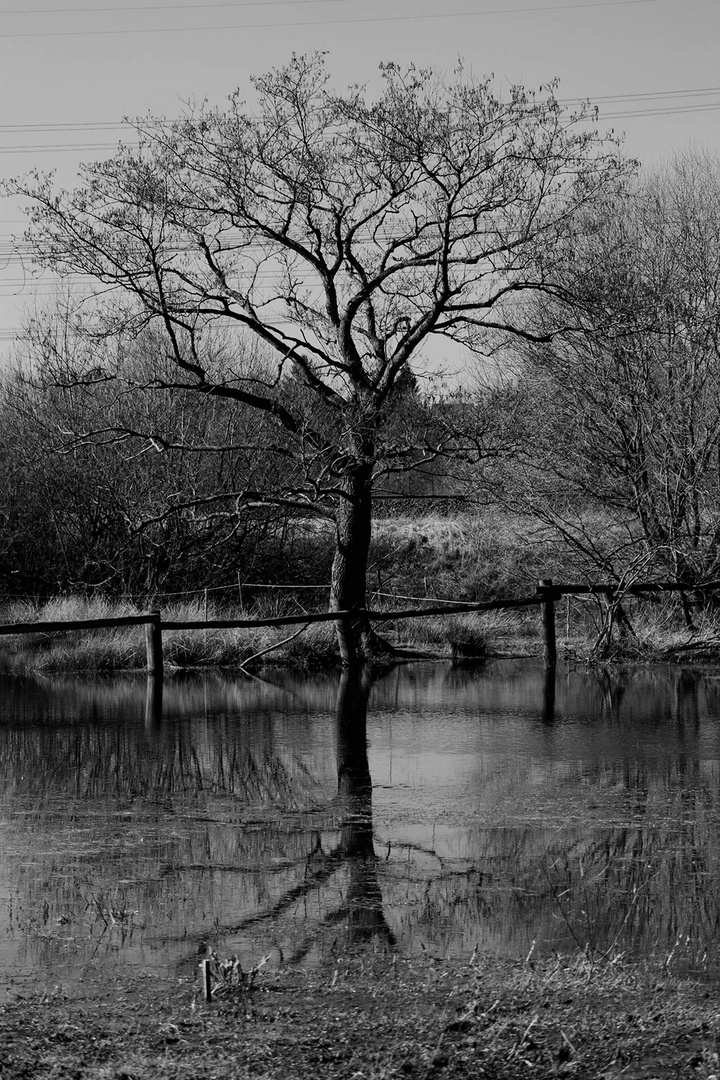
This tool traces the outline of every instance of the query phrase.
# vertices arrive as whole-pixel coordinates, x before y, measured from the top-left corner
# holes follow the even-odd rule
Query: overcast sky
[[[0,99],[0,176],[14,176],[34,167],[57,170],[62,183],[71,184],[77,164],[108,154],[123,136],[121,118],[150,113],[174,118],[184,102],[205,97],[219,104],[238,86],[249,97],[249,76],[282,64],[295,52],[326,50],[335,83],[376,82],[379,62],[386,59],[452,71],[459,57],[478,75],[494,73],[501,86],[519,83],[532,87],[559,76],[561,100],[589,97],[601,107],[601,126],[626,132],[626,151],[651,167],[691,144],[720,154],[720,0],[596,0],[552,3],[547,0],[375,0],[217,0],[168,3],[132,0],[0,0],[0,67],[4,87]],[[23,231],[20,209],[6,199],[0,206],[0,344],[6,350],[33,294],[47,295],[52,283],[33,279],[13,251],[12,235]]]

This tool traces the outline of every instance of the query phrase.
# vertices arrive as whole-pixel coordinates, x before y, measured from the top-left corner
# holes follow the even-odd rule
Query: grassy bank
[[[218,667],[258,669],[266,663],[281,663],[310,670],[335,666],[339,660],[334,626],[329,622],[296,626],[163,631],[164,662],[167,670]],[[458,660],[474,659],[507,654],[533,654],[540,650],[537,615],[491,612],[399,620],[383,623],[379,630],[402,652],[413,649],[417,655]],[[111,671],[143,669],[146,665],[145,628],[132,626],[5,636],[0,651],[0,672],[20,674],[49,674],[73,671]],[[41,604],[16,603],[0,609],[0,623],[85,620],[132,616],[149,609],[102,599],[64,598]],[[204,621],[205,605],[191,602],[162,609],[163,618],[168,621]],[[268,613],[263,607],[251,611],[208,605],[207,619],[262,618]],[[297,615],[297,608],[288,604],[284,613]]]
[[[201,999],[194,971],[167,983],[152,976],[121,977],[100,986],[89,977],[79,997],[65,998],[60,991],[10,1003],[0,1009],[0,1076],[5,1080],[189,1080],[259,1078],[337,1080],[389,1080],[393,1078],[468,1080],[477,1078],[560,1077],[637,1080],[717,1077],[720,1022],[716,991],[700,983],[669,976],[665,969],[637,968],[618,962],[592,966],[583,958],[540,961],[533,964],[475,957],[469,963],[371,956],[337,960],[321,970],[263,969],[252,992],[235,990],[209,1004]]]
[[[282,663],[310,669],[332,666],[339,660],[333,624],[329,623],[301,626],[195,630],[167,630],[163,632],[164,662],[169,670],[205,667],[261,667],[263,662]],[[4,636],[0,653],[0,671],[19,674],[73,671],[108,671],[142,669],[146,664],[145,628],[132,626]],[[532,620],[493,613],[398,621],[380,628],[398,647],[412,647],[434,656],[452,658],[481,657],[497,651],[517,639],[535,636]],[[84,620],[134,616],[156,605],[142,606],[100,598],[65,597],[41,603],[18,601],[0,606],[0,623]],[[202,621],[206,619],[261,618],[284,614],[298,614],[298,606],[292,601],[270,608],[262,602],[250,610],[193,601],[161,608],[165,621]]]
[[[389,519],[376,523],[371,554],[368,603],[375,609],[391,610],[423,605],[425,601],[471,602],[532,595],[539,577],[551,576],[558,580],[577,580],[578,574],[565,553],[528,533],[526,525],[510,517],[496,514],[483,517]],[[333,627],[328,623],[301,628],[293,627],[165,632],[162,639],[167,668],[262,666],[264,662],[284,662],[298,667],[315,668],[336,664],[337,652]],[[326,593],[254,588],[249,607],[190,598],[183,602],[165,603],[163,597],[137,598],[133,603],[102,598],[64,597],[43,602],[13,601],[0,605],[1,622],[85,619],[132,615],[160,606],[164,620],[186,621],[219,618],[258,618],[324,608]],[[394,644],[457,660],[507,654],[533,655],[540,652],[540,626],[537,608],[514,612],[494,612],[408,620],[383,624],[380,631]],[[142,669],[146,664],[144,630],[136,627],[5,637],[0,650],[0,671],[21,673]],[[624,633],[616,632],[604,651],[604,659],[673,660],[695,655],[715,659],[720,651],[720,623],[704,614],[690,631],[684,623],[677,599],[627,601],[623,607],[630,624]],[[564,598],[556,607],[559,654],[581,660],[593,656],[603,624],[603,611],[596,597]],[[320,566],[329,541],[321,530],[310,530],[296,546],[300,563],[287,565],[288,585],[307,576],[307,566],[314,557]]]
[[[692,631],[681,625],[679,614],[658,604],[645,612],[637,601],[629,605],[632,632],[616,633],[601,657],[596,650],[602,617],[593,600],[573,597],[571,604],[559,603],[557,614],[558,652],[560,659],[653,662],[716,661],[720,655],[720,626],[715,618],[703,616]],[[193,630],[167,630],[163,632],[164,661],[167,671],[200,668],[242,668],[258,670],[265,664],[285,664],[310,671],[335,666],[339,661],[333,624],[329,622],[304,626]],[[508,656],[537,656],[541,651],[539,610],[533,607],[519,612],[492,611],[383,622],[379,629],[401,653],[459,661]],[[5,636],[0,651],[0,674],[52,674],[71,671],[102,672],[144,669],[147,663],[144,628],[135,626]],[[0,622],[98,619],[136,615],[149,609],[105,599],[65,598],[40,604],[16,603],[0,608]],[[169,621],[203,621],[206,611],[204,604],[193,602],[163,608],[163,618]],[[263,618],[267,613],[264,607],[253,610],[208,605],[208,619]],[[284,613],[297,614],[297,608],[288,603]]]

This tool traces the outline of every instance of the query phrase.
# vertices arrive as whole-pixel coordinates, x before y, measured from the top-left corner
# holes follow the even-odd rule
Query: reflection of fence
[[[536,606],[541,608],[543,657],[546,668],[554,668],[556,661],[555,604],[564,595],[597,595],[611,614],[624,596],[669,592],[690,593],[720,590],[720,581],[713,581],[694,586],[673,582],[635,583],[621,587],[611,584],[584,585],[555,583],[552,579],[540,579],[534,595],[523,598],[510,598],[470,603],[429,604],[420,608],[385,611],[366,610],[342,611],[328,611],[254,619],[242,618],[191,620],[164,620],[159,610],[132,616],[63,621],[25,622],[0,625],[0,636],[59,632],[75,630],[145,625],[146,634],[147,672],[162,678],[163,666],[162,633],[166,630],[247,629],[311,624],[363,617],[376,622],[496,610],[510,610]]]

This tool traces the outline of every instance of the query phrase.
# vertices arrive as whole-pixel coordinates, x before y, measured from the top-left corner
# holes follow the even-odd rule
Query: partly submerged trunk
[[[372,468],[367,455],[364,461],[356,462],[343,479],[342,492],[336,514],[335,552],[331,575],[330,610],[351,612],[349,616],[339,620],[336,625],[341,662],[344,668],[355,668],[379,658],[390,656],[391,650],[375,633],[366,617],[362,615],[353,616],[352,612],[361,611],[366,607],[367,570],[372,524]]]

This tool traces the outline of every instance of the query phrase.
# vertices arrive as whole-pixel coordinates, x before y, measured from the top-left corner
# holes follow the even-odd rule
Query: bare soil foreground
[[[219,1078],[419,1078],[533,1077],[652,1078],[690,1077],[706,1080],[720,1075],[717,1050],[720,1031],[720,994],[709,985],[623,964],[590,965],[585,959],[529,963],[477,959],[470,963],[395,959],[385,955],[336,961],[318,970],[262,970],[251,992],[235,988],[207,1004],[194,977],[164,981],[148,975],[101,984],[87,980],[82,995],[69,999],[60,994],[13,1001],[0,1009],[0,1077],[4,1080],[196,1080]]]

